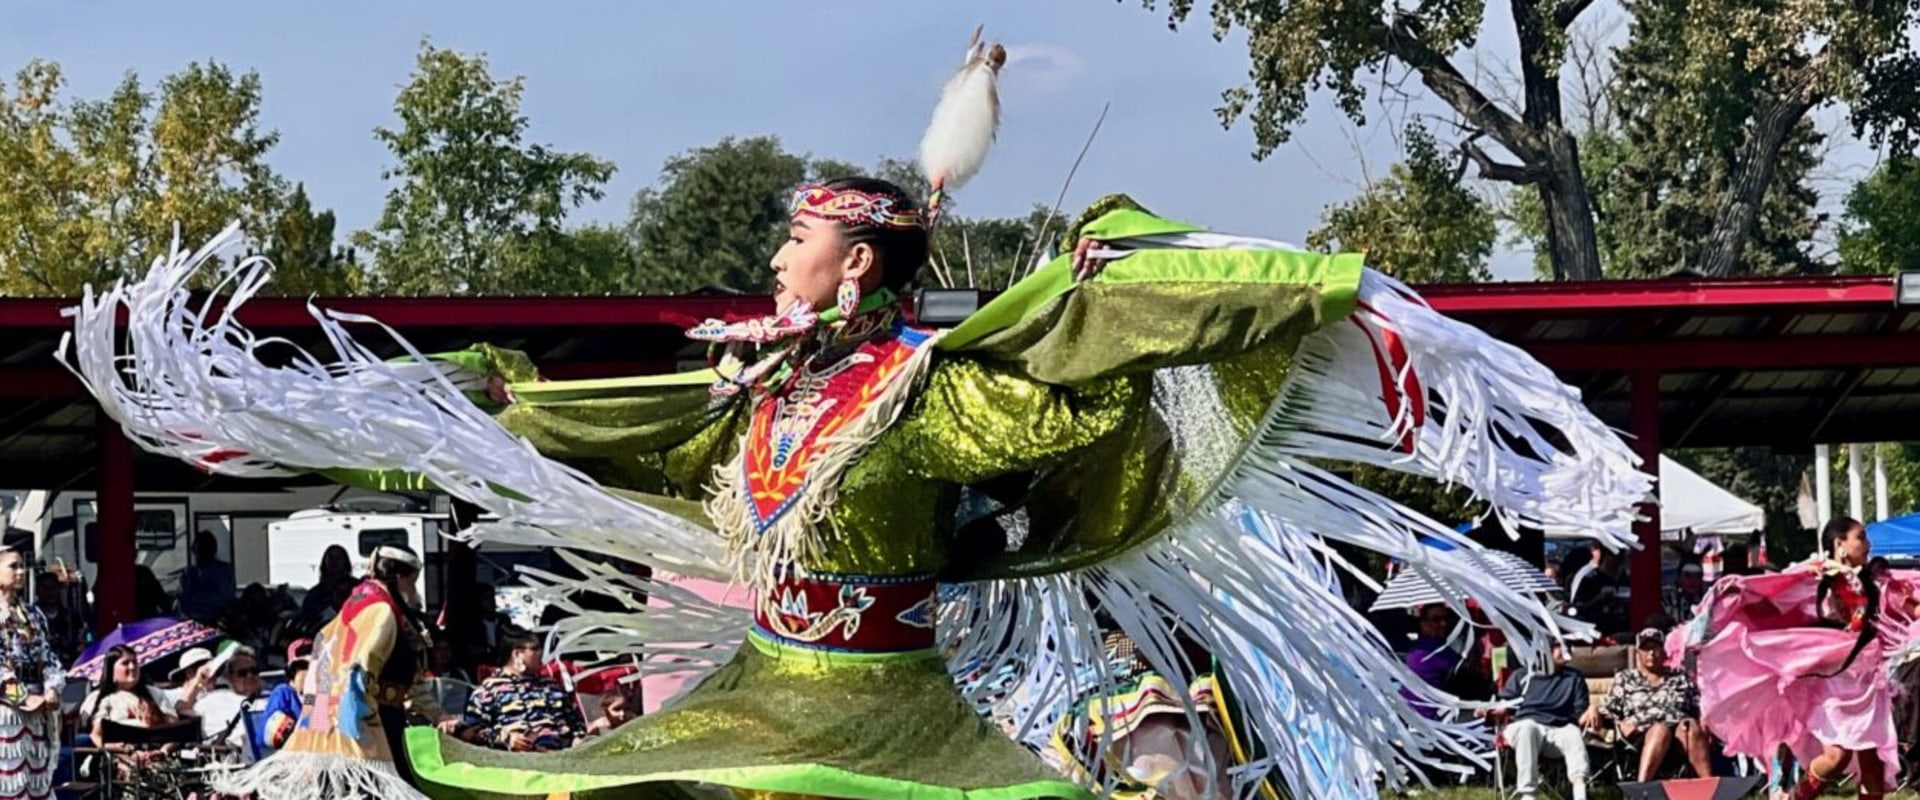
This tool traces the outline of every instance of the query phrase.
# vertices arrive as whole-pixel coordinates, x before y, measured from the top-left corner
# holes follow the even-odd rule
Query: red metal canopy
[[[1669,280],[1592,283],[1530,283],[1430,286],[1421,290],[1434,306],[1531,353],[1576,386],[1601,418],[1629,432],[1648,463],[1663,448],[1745,445],[1803,448],[1819,442],[1920,440],[1920,317],[1895,305],[1891,279],[1818,277],[1753,280]],[[480,340],[527,351],[550,376],[561,378],[653,373],[671,370],[702,355],[680,332],[707,316],[736,317],[770,310],[766,297],[539,297],[326,299],[314,306],[377,317],[427,352],[455,349]],[[142,490],[211,490],[229,483],[167,460],[128,451],[124,439],[100,427],[94,405],[52,357],[66,325],[59,312],[67,300],[0,299],[0,488],[100,488],[118,500],[102,504],[131,507],[133,475]],[[302,299],[264,299],[251,302],[240,318],[256,330],[321,350],[309,304]],[[1635,618],[1658,606],[1656,547],[1636,555]],[[1647,509],[1654,520],[1641,526],[1642,540],[1657,543],[1657,510]]]

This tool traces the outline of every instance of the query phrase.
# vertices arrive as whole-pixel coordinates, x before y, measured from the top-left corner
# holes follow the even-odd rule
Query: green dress
[[[690,404],[680,425],[638,416],[670,405],[665,395],[707,393],[707,383],[628,386],[626,398],[580,398],[573,387],[522,383],[499,421],[541,449],[626,486],[705,502],[707,513],[746,559],[793,554],[809,579],[863,587],[886,581],[912,581],[920,601],[932,601],[937,584],[1054,572],[1112,555],[1163,527],[1179,506],[1168,492],[1184,481],[1188,504],[1201,488],[1151,443],[1167,439],[1151,411],[1151,372],[1173,364],[1258,352],[1267,368],[1249,376],[1270,397],[1300,336],[1349,309],[1361,266],[1354,256],[1249,254],[1231,270],[1217,258],[1183,281],[1173,266],[1141,258],[1118,261],[1090,287],[1063,284],[1065,264],[1056,264],[980,313],[983,321],[1005,312],[1016,323],[992,330],[976,322],[944,338],[982,337],[968,349],[940,350],[941,335],[907,326],[893,306],[878,308],[804,346],[809,354],[777,393]],[[1087,795],[995,726],[961,696],[931,635],[883,640],[876,651],[846,640],[828,648],[772,613],[752,631],[731,661],[668,706],[568,752],[531,755],[484,750],[422,728],[409,733],[415,766],[430,794],[540,795],[682,781],[741,789],[839,797],[1000,800]],[[1029,507],[1034,527],[1052,530],[1009,552],[1004,542],[957,540],[954,521],[962,490],[1008,476],[1051,483]],[[775,448],[798,392],[811,388],[834,399],[833,409],[799,424],[791,472],[755,459],[756,447]],[[1221,298],[1237,287],[1258,300],[1219,317]],[[1105,308],[1154,309],[1162,319],[1108,316]],[[821,442],[837,436],[858,455],[845,459]],[[784,535],[809,542],[788,549],[762,546]],[[838,486],[830,501],[807,504],[828,481]],[[762,604],[777,603],[784,585],[776,582]],[[894,610],[883,597],[866,620]],[[495,371],[504,355],[481,351]]]
[[[1440,705],[1331,588],[1337,542],[1391,554],[1461,599],[1472,598],[1525,649],[1551,618],[1539,603],[1495,582],[1456,533],[1327,471],[1329,462],[1355,462],[1463,484],[1513,523],[1570,529],[1621,542],[1648,484],[1628,449],[1581,407],[1577,395],[1524,355],[1437,314],[1355,256],[1305,253],[1208,233],[1114,197],[1093,207],[1062,239],[1096,238],[1122,250],[1095,279],[1077,283],[1064,257],[1035,272],[950,331],[915,328],[892,305],[872,298],[854,317],[793,344],[771,389],[712,393],[713,374],[544,384],[521,355],[486,347],[397,365],[346,346],[342,362],[284,370],[259,363],[235,319],[182,316],[194,262],[179,258],[76,312],[76,370],[140,444],[237,476],[313,471],[376,488],[438,486],[503,518],[474,536],[597,551],[684,574],[734,578],[755,591],[752,619],[697,605],[582,618],[571,634],[611,655],[723,654],[706,677],[664,708],[570,751],[534,755],[476,749],[426,728],[407,731],[408,748],[424,791],[436,796],[791,794],[855,798],[1079,798],[1089,795],[1002,731],[1029,741],[1086,696],[1119,689],[1072,666],[1101,658],[1095,604],[1119,625],[1177,697],[1207,666],[1183,662],[1176,639],[1214,653],[1246,751],[1262,759],[1245,780],[1281,779],[1296,795],[1369,794],[1380,777],[1398,781],[1402,751],[1440,759],[1479,752],[1473,731],[1423,718],[1400,701],[1401,687]],[[461,381],[492,374],[513,380],[514,404],[483,412]],[[962,496],[989,498],[1007,526],[958,525]],[[995,695],[977,676],[1009,671],[1037,679],[1016,695]],[[119,308],[149,335],[124,344],[115,331]],[[571,589],[636,587],[598,573]],[[1421,537],[1454,542],[1455,551],[1426,549]],[[353,340],[338,323],[325,323],[337,342]]]

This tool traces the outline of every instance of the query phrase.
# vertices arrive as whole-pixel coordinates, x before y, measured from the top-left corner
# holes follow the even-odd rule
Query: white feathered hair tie
[[[996,137],[999,122],[998,73],[1006,60],[1006,49],[998,43],[989,45],[981,41],[982,28],[976,28],[968,47],[965,63],[946,83],[920,147],[921,166],[933,190],[926,203],[929,227],[938,218],[947,193],[959,189],[980,170]]]

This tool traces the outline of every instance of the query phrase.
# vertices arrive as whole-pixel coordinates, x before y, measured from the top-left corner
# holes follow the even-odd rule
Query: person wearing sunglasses
[[[253,718],[264,705],[264,697],[259,658],[251,649],[242,647],[229,658],[218,675],[224,685],[199,698],[193,708],[201,720],[203,740],[230,748],[230,752],[222,755],[240,763],[253,763],[261,754],[252,734],[255,727]]]

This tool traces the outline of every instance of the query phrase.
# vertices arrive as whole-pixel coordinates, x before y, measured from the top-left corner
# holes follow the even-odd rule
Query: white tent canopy
[[[1761,530],[1766,522],[1764,510],[1709,481],[1687,467],[1663,455],[1660,459],[1660,476],[1658,491],[1661,508],[1662,541],[1675,541],[1690,536],[1749,536]],[[1577,538],[1572,534],[1548,530],[1548,538]]]
[[[1764,510],[1709,481],[1685,466],[1662,454],[1660,461],[1659,495],[1661,502],[1662,540],[1674,540],[1689,534],[1696,536],[1741,536],[1754,534],[1765,526]]]

